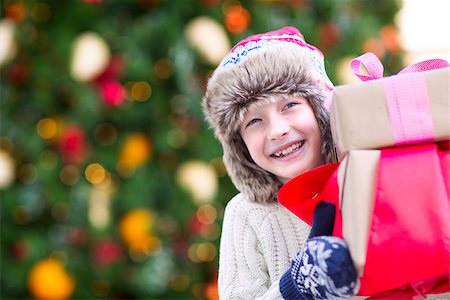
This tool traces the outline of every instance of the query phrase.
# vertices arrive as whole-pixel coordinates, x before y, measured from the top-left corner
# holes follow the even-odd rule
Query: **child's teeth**
[[[292,145],[285,149],[281,151],[274,153],[274,156],[280,157],[281,156],[285,156],[291,153],[300,147],[300,143],[299,143]]]

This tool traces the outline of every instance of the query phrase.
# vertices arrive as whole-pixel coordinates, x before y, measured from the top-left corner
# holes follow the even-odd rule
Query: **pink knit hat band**
[[[277,30],[265,33],[253,35],[241,41],[234,46],[226,57],[222,61],[218,69],[222,69],[222,71],[231,66],[239,64],[243,60],[263,51],[268,50],[277,45],[282,46],[282,43],[289,43],[289,45],[299,46],[308,59],[315,72],[314,73],[319,85],[328,91],[333,90],[333,85],[326,73],[324,63],[324,58],[322,52],[314,46],[308,44],[299,30],[292,26],[288,26]]]
[[[243,40],[239,42],[231,49],[231,53],[235,51],[235,49],[246,44],[250,42],[256,42],[262,40],[279,40],[289,42],[293,42],[306,47],[319,51],[319,50],[312,46],[306,43],[304,38],[300,31],[294,27],[288,26],[277,30],[250,36]]]

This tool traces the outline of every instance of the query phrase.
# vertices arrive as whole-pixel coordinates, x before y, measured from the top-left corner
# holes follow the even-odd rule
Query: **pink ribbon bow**
[[[446,60],[440,59],[430,59],[412,65],[405,68],[396,75],[387,77],[383,80],[386,103],[396,146],[416,142],[429,142],[433,140],[434,136],[434,128],[431,107],[429,101],[426,81],[422,72],[432,70],[449,67],[450,65]],[[383,78],[383,65],[375,54],[368,52],[352,60],[350,66],[355,75],[363,81],[375,80]],[[363,64],[369,75],[362,74],[360,70]]]
[[[375,54],[371,52],[368,52],[352,60],[350,64],[351,68],[355,75],[363,81],[378,79],[383,77],[384,68],[381,62]],[[430,59],[414,64],[403,69],[397,74],[411,73],[420,72],[448,67],[450,66],[450,63],[443,59]],[[363,65],[367,71],[368,75],[361,74],[360,65]]]

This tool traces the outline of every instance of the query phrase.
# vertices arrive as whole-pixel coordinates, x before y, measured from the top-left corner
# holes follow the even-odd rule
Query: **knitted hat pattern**
[[[282,184],[276,176],[258,166],[252,159],[240,135],[240,129],[245,113],[280,98],[301,96],[308,100],[314,112],[322,134],[322,154],[326,162],[334,161],[334,148],[330,130],[328,110],[325,102],[329,99],[333,86],[325,71],[323,54],[315,47],[306,43],[304,38],[298,29],[289,26],[274,31],[250,36],[236,44],[222,61],[209,79],[202,105],[207,120],[223,148],[223,159],[228,173],[234,185],[251,200],[256,202],[265,203],[276,201],[278,190]]]

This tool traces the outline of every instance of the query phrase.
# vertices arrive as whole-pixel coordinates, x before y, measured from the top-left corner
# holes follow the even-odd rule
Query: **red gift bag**
[[[421,144],[416,146],[382,149],[379,166],[377,184],[367,250],[367,256],[364,270],[364,274],[361,279],[360,295],[371,295],[409,285],[413,288],[414,283],[435,278],[449,274],[450,259],[450,210],[449,199],[450,183],[449,179],[450,161],[450,154],[447,142],[440,144],[441,150],[434,144]]]
[[[311,226],[312,224],[315,207],[319,201],[325,201],[330,202],[336,205],[336,209],[339,210],[339,196],[337,178],[337,170],[340,163],[330,163],[318,167],[310,171],[304,173],[294,178],[287,183],[279,190],[278,197],[279,202],[297,216]],[[342,220],[341,215],[337,212],[333,234],[334,236],[342,237]]]
[[[368,237],[366,261],[361,279],[361,288],[358,294],[370,296],[379,295],[379,299],[392,299],[400,295],[406,296],[445,292],[449,291],[449,275],[450,207],[449,203],[450,187],[450,158],[449,141],[437,144],[424,144],[386,149],[382,149],[378,170],[371,224]],[[280,189],[279,202],[306,222],[311,224],[315,205],[320,201],[328,201],[336,204],[339,210],[339,188],[337,182],[337,173],[339,164],[328,164],[305,173],[291,180]],[[342,238],[342,216],[338,212],[333,234]]]

